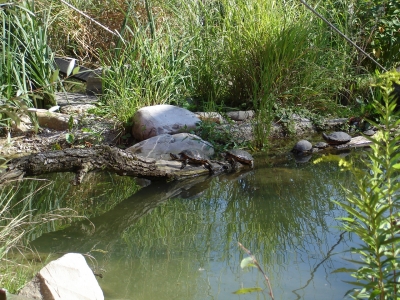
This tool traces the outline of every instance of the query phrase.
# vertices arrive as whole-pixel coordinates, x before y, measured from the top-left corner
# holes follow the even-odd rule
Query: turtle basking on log
[[[177,155],[172,153],[170,153],[171,158],[174,160],[182,161],[182,164],[181,169],[184,169],[188,163],[199,164],[203,165],[212,173],[214,172],[213,171],[211,163],[209,157],[203,152],[199,150],[193,149],[186,149],[188,150],[184,150]]]
[[[322,133],[323,138],[324,138],[329,145],[340,145],[345,144],[351,141],[351,136],[344,132],[334,132],[328,135],[324,133]]]
[[[243,164],[251,165],[249,166],[252,168],[254,168],[254,159],[251,154],[246,151],[239,149],[234,149],[226,151],[225,156],[226,159],[232,163],[230,164],[235,164],[237,161]]]

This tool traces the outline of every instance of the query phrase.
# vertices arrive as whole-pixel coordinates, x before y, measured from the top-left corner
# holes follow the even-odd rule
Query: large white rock
[[[170,160],[170,153],[176,154],[184,150],[191,149],[195,149],[203,151],[206,154],[211,157],[214,153],[214,150],[212,146],[209,142],[203,140],[197,135],[186,133],[173,134],[175,135],[164,134],[153,137],[136,144],[125,150],[144,157],[159,160],[161,159],[166,160]]]
[[[73,253],[69,253],[58,259],[51,262],[39,271],[35,278],[30,282],[20,291],[19,295],[27,297],[31,299],[54,300],[104,300],[104,295],[92,271],[87,264],[85,259],[81,254]]]
[[[201,122],[199,118],[193,113],[185,109],[171,105],[156,105],[141,108],[134,114],[133,121],[132,134],[136,140],[141,141],[162,134],[173,134],[183,132],[188,132],[196,128],[197,123]]]

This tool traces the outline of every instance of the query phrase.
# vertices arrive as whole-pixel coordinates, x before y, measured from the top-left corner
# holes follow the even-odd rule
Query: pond
[[[335,163],[296,163],[293,158],[284,156],[271,162],[271,158],[265,155],[256,157],[256,169],[214,177],[195,178],[184,182],[157,183],[138,189],[133,179],[101,174],[87,180],[87,187],[73,187],[68,183],[73,174],[58,174],[53,176],[55,183],[45,191],[32,196],[32,204],[38,208],[42,202],[47,208],[68,207],[84,207],[83,211],[90,219],[76,221],[70,226],[56,225],[43,229],[32,238],[32,244],[41,254],[75,252],[88,254],[92,259],[87,259],[103,278],[98,278],[106,299],[270,299],[263,275],[255,268],[240,269],[241,260],[248,256],[238,245],[238,241],[251,251],[270,280],[275,299],[342,299],[351,286],[343,281],[352,279],[348,274],[332,272],[338,268],[349,267],[344,259],[350,256],[344,252],[354,244],[350,235],[339,230],[336,218],[345,214],[331,200],[343,201],[344,197],[341,186],[351,187],[351,175],[340,171]],[[232,294],[237,290],[259,286],[263,291],[246,294]]]

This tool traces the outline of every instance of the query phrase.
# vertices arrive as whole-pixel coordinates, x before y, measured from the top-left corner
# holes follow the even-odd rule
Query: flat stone
[[[87,113],[88,110],[96,108],[96,106],[92,104],[81,104],[79,105],[66,105],[61,108],[61,113],[68,114],[83,114]]]
[[[29,282],[18,294],[32,299],[53,300],[104,300],[104,295],[92,271],[87,264],[85,259],[81,254],[73,253],[69,253],[58,259],[51,262],[41,269],[31,282]]]
[[[12,124],[12,132],[18,134],[30,132],[33,130],[33,126],[31,121],[29,117],[26,115],[20,115],[20,121],[18,125],[14,122]]]
[[[75,105],[90,104],[94,104],[98,102],[98,98],[96,96],[92,96],[80,93],[66,93],[59,92],[55,93],[56,103],[61,107],[68,105]]]
[[[334,148],[339,149],[347,149],[361,147],[365,147],[371,145],[372,143],[370,140],[363,136],[359,136],[351,138],[350,142],[340,145],[335,145]]]
[[[136,144],[125,150],[131,152],[134,154],[144,157],[159,160],[170,160],[170,153],[179,154],[182,150],[193,149],[200,150],[210,157],[214,154],[214,150],[212,146],[209,142],[203,140],[197,135],[186,133],[173,134],[175,135],[164,134],[153,137]]]
[[[197,124],[202,121],[193,113],[185,109],[171,105],[156,105],[154,106],[150,106],[139,109],[134,115],[133,120],[132,134],[136,140],[140,141],[163,134],[174,134],[182,132],[189,132],[195,129]]]
[[[251,110],[249,111],[237,111],[227,112],[226,115],[231,119],[235,121],[244,121],[253,118],[255,113]]]
[[[52,129],[59,131],[69,130],[69,124],[68,124],[70,117],[71,116],[59,113],[50,112],[46,110],[37,110],[36,113],[39,125],[42,127]],[[73,120],[75,126],[77,124],[77,120]]]
[[[205,121],[213,122],[219,124],[221,124],[225,122],[225,121],[221,114],[220,114],[216,112],[196,112],[196,114],[199,118],[200,120]]]

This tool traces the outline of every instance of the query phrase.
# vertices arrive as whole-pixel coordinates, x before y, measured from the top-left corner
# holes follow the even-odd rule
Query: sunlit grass
[[[34,208],[30,207],[25,200],[40,190],[48,187],[49,182],[43,182],[40,186],[20,200],[16,198],[18,194],[18,185],[3,187],[0,193],[0,285],[6,288],[11,292],[15,292],[22,287],[29,278],[33,275],[33,271],[41,265],[40,257],[31,249],[26,245],[32,237],[31,233],[42,226],[53,222],[68,221],[79,216],[72,209],[54,209],[45,213],[35,214]]]

